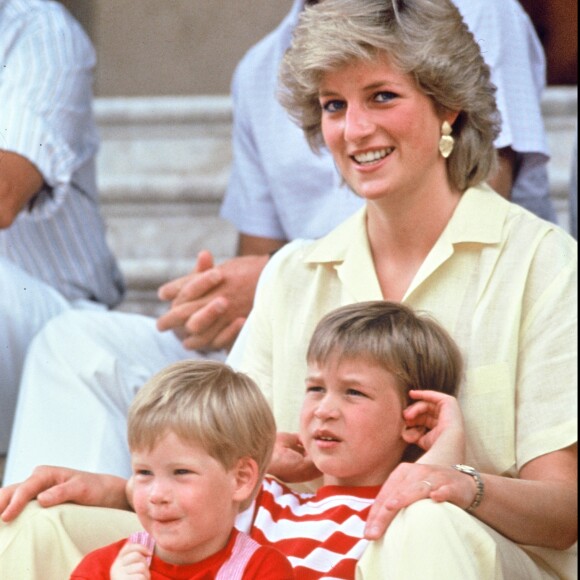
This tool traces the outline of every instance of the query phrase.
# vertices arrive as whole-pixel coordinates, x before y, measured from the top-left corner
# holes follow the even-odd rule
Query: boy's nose
[[[326,397],[320,401],[315,410],[314,414],[317,419],[325,420],[332,419],[338,417],[339,411],[335,400],[331,397]]]
[[[156,504],[168,503],[170,500],[170,493],[167,485],[166,485],[161,482],[155,482],[152,486],[149,493],[149,502]]]

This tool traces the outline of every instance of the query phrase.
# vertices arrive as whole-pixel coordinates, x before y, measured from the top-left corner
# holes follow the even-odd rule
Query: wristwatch
[[[483,499],[484,493],[484,483],[482,478],[479,472],[474,468],[470,466],[462,464],[458,464],[451,466],[455,469],[474,478],[476,485],[476,494],[474,499],[471,505],[465,509],[470,512],[476,509],[481,503]]]

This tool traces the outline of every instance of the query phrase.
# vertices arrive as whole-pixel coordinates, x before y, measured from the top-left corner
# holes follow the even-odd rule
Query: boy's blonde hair
[[[385,301],[373,301],[353,304],[334,310],[323,318],[316,327],[307,352],[308,363],[324,364],[332,360],[360,358],[378,364],[397,377],[405,398],[411,389],[433,390],[456,395],[462,376],[462,359],[459,349],[451,337],[435,320],[424,314],[420,314],[401,304]]]
[[[130,450],[149,450],[168,432],[174,432],[183,442],[200,444],[208,454],[220,462],[226,470],[232,469],[239,459],[246,457],[254,459],[259,467],[259,484],[270,462],[276,435],[275,421],[269,405],[254,381],[244,374],[237,372],[220,362],[188,360],[172,364],[152,377],[137,394],[130,407],[128,417],[128,441]]]

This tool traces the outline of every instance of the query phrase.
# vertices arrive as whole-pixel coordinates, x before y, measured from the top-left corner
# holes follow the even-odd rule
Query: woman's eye
[[[383,91],[381,92],[380,92],[375,95],[375,99],[377,102],[384,103],[389,102],[398,96],[395,93],[387,91]]]
[[[336,100],[333,100],[322,103],[322,107],[324,111],[330,113],[334,113],[339,111],[343,109],[345,105],[342,101]]]

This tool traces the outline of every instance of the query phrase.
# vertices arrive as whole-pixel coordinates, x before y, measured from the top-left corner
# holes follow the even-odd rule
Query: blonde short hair
[[[443,327],[428,315],[416,312],[401,304],[384,301],[372,301],[357,303],[339,308],[326,315],[316,327],[307,352],[308,362],[322,364],[330,360],[351,359],[362,359],[378,364],[397,377],[404,397],[413,389],[434,390],[456,396],[462,377],[462,357],[456,344]]]
[[[323,143],[321,128],[321,109],[319,101],[319,87],[323,75],[356,60],[373,60],[383,54],[402,71],[413,76],[418,88],[431,98],[439,110],[458,111],[459,115],[453,127],[453,135],[456,141],[455,148],[447,163],[449,182],[461,192],[483,181],[495,170],[497,159],[493,141],[499,133],[500,119],[495,100],[495,87],[491,84],[489,67],[485,64],[478,45],[455,6],[448,0],[323,0],[316,5],[305,9],[295,30],[293,41],[283,60],[280,71],[280,101],[304,132],[312,148],[317,151]]]
[[[130,407],[128,417],[128,443],[131,450],[151,449],[167,432],[173,432],[183,441],[199,444],[228,470],[234,467],[239,459],[249,457],[257,462],[261,480],[270,462],[276,435],[275,421],[269,405],[254,381],[244,374],[236,372],[226,365],[218,362],[189,360],[172,364],[155,375],[140,389]]]

